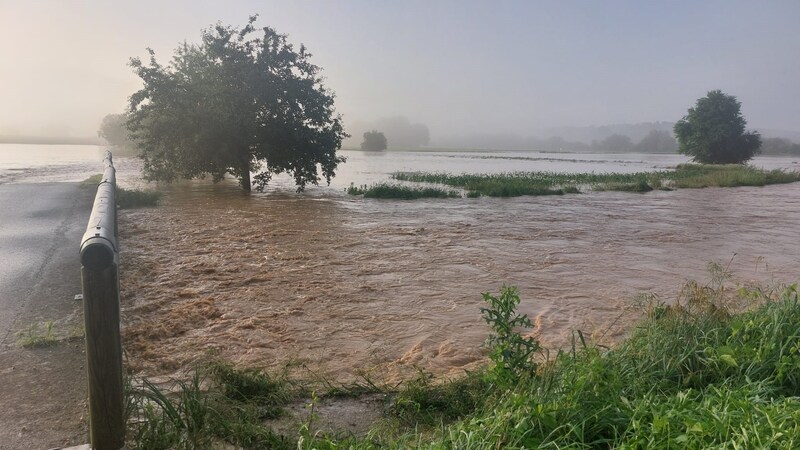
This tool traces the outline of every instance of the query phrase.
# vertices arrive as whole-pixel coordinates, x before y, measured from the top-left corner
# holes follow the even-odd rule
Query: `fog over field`
[[[252,13],[261,15],[257,23],[288,34],[292,43],[306,45],[324,71],[328,87],[337,92],[336,106],[356,144],[364,130],[382,125],[404,123],[413,131],[399,139],[409,145],[446,146],[488,135],[523,138],[556,136],[571,138],[562,128],[677,121],[695,100],[715,88],[738,97],[751,128],[800,132],[800,86],[795,79],[800,70],[800,33],[795,32],[800,5],[797,1],[619,2],[479,2],[323,2],[245,1],[226,3],[204,1],[78,2],[1,0],[0,7],[0,135],[77,137],[94,136],[103,116],[124,111],[128,96],[141,86],[127,63],[130,57],[146,56],[146,47],[153,48],[161,63],[167,63],[179,42],[198,42],[201,29],[219,21],[241,27]]]

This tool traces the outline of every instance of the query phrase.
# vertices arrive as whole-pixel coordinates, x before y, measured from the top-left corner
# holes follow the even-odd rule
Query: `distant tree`
[[[361,144],[361,149],[368,151],[382,151],[387,149],[387,140],[384,134],[375,130],[364,132],[363,136],[364,140]]]
[[[212,176],[214,181],[220,181],[227,173],[237,177],[244,190],[263,189],[274,174],[286,172],[292,175],[299,191],[309,183],[318,184],[321,175],[329,182],[342,158],[335,154],[346,134],[334,109],[334,94],[323,86],[319,67],[310,62],[310,55],[302,44],[297,50],[287,42],[287,37],[265,26],[258,34],[254,24],[256,15],[241,29],[219,24],[203,31],[200,44],[181,44],[168,66],[158,64],[151,49],[149,65],[134,57],[130,64],[145,86],[130,97],[128,126],[140,147],[146,179],[171,181],[177,178]],[[251,182],[250,172],[259,172]]]
[[[725,94],[719,90],[712,90],[704,97],[697,100],[696,105],[688,110],[688,114],[675,124],[674,129],[679,145],[679,152],[693,157],[694,161],[702,163],[717,164],[735,163],[740,164],[749,160],[758,153],[761,145],[761,139],[758,132],[745,132],[746,121],[740,112],[741,104],[734,96]]]
[[[127,127],[127,122],[128,118],[126,114],[108,114],[103,119],[97,133],[99,137],[105,140],[109,145],[113,146],[115,155],[123,154],[136,155],[136,144],[129,138],[129,131]]]
[[[762,143],[761,152],[767,155],[800,155],[800,144],[796,143],[784,138],[765,138]]]
[[[676,153],[678,149],[678,144],[672,134],[664,130],[652,129],[634,148],[635,151],[645,153]]]
[[[592,146],[594,150],[610,152],[630,152],[633,148],[633,143],[630,137],[618,134],[613,134],[598,142],[594,141]]]

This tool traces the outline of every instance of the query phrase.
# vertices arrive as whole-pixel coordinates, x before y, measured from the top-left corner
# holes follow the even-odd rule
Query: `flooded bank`
[[[625,307],[637,294],[651,292],[672,299],[686,278],[706,277],[705,266],[710,261],[730,262],[738,282],[795,282],[800,269],[795,250],[800,209],[800,184],[748,188],[714,188],[640,194],[601,192],[568,196],[390,201],[347,197],[340,189],[347,184],[386,179],[388,170],[368,162],[342,169],[333,186],[296,194],[288,181],[276,180],[268,193],[246,195],[232,181],[216,185],[201,181],[168,186],[163,207],[121,213],[123,311],[129,368],[151,374],[170,374],[211,354],[248,366],[278,368],[288,363],[301,363],[332,380],[348,381],[361,371],[391,382],[416,372],[417,367],[439,374],[455,375],[484,363],[481,345],[490,329],[480,318],[481,292],[497,292],[503,283],[520,287],[523,311],[534,319],[537,335],[546,347],[566,345],[573,330],[580,329],[608,343],[622,337],[633,316],[624,314]],[[390,165],[394,171],[436,162],[425,158]],[[467,157],[458,163],[467,166],[480,159]]]

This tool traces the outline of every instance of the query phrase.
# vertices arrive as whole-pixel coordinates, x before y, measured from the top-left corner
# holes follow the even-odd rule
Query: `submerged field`
[[[391,175],[394,180],[408,182],[431,183],[465,189],[467,197],[489,196],[494,197],[510,197],[532,195],[562,195],[590,190],[597,191],[612,191],[643,192],[681,188],[756,186],[789,183],[800,181],[800,171],[767,170],[741,165],[716,165],[680,164],[674,170],[630,173],[577,173],[525,172],[453,175],[446,173],[414,172],[396,172]],[[375,198],[401,198],[406,199],[426,197],[455,197],[461,195],[432,187],[424,188],[384,183],[347,190],[349,194]],[[428,190],[430,195],[413,195]]]

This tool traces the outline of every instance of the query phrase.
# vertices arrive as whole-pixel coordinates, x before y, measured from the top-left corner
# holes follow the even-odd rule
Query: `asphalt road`
[[[73,295],[80,292],[80,266],[78,258],[79,242],[88,221],[93,193],[91,189],[81,189],[77,183],[45,183],[33,184],[0,185],[0,330],[4,330],[1,344],[7,344],[17,318],[30,307],[33,294],[42,290],[51,291],[56,297],[36,306],[44,308],[40,311],[31,311],[43,317],[47,316],[48,310],[61,310],[57,302],[72,302]],[[53,280],[54,271],[60,276]]]
[[[81,189],[77,183],[0,184],[0,400],[0,448],[49,448],[72,443],[85,443],[85,378],[83,342],[65,339],[82,323],[82,305],[73,298],[81,289],[80,277],[79,242],[88,221],[94,194],[93,189]],[[42,349],[25,349],[18,345],[18,332],[33,324],[54,321],[54,332],[61,340],[57,345]]]

